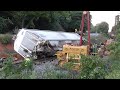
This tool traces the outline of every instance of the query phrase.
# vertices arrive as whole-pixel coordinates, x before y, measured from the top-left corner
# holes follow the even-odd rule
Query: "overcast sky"
[[[120,16],[120,11],[90,11],[92,16],[92,23],[94,26],[98,23],[102,23],[100,22],[105,21],[109,24],[109,32],[112,28],[113,25],[114,27],[115,21],[115,16],[119,14]]]

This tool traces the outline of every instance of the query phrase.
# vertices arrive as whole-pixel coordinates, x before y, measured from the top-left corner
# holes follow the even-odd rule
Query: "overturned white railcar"
[[[56,52],[57,51],[62,50],[62,46],[65,44],[72,43],[74,45],[79,45],[80,39],[80,35],[76,33],[67,32],[57,31],[44,30],[30,29],[20,29],[18,33],[14,42],[14,50],[18,53],[23,57],[25,58],[27,55],[28,57],[28,55],[33,57],[37,59],[39,57],[46,56],[50,56],[55,54]]]

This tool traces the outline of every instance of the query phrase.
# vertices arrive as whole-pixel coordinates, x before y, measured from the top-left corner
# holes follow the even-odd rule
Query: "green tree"
[[[35,28],[34,22],[32,21],[39,19],[39,17],[47,18],[48,17],[47,12],[43,11],[21,11],[17,12],[19,11],[14,11],[13,14],[13,20],[15,24],[15,26],[17,26],[19,28]]]
[[[68,16],[66,17],[61,17],[60,22],[60,23],[64,28],[66,31],[70,32],[74,32],[75,29],[79,29],[78,30],[80,29],[82,17],[83,11],[68,11],[70,12],[66,12]],[[83,30],[85,33],[87,29],[87,22],[85,17],[85,21],[84,24],[85,22]],[[90,16],[90,22],[91,20],[91,14]]]
[[[99,33],[106,34],[108,33],[109,28],[109,24],[106,22],[102,22],[98,24],[95,26],[95,31]]]
[[[79,29],[81,23],[82,15],[82,11],[0,11],[0,15],[1,19],[0,20],[1,24],[0,28],[1,26],[1,30],[2,32],[0,33],[13,32],[13,30],[17,27],[18,29],[23,28],[33,28],[46,30],[50,29],[48,30],[63,31],[74,32],[74,31],[76,28]],[[85,26],[84,30],[86,30],[86,23]]]
[[[77,28],[78,30],[80,27],[82,16],[82,11],[73,11],[69,12],[71,13],[71,19],[69,23],[69,26],[68,31],[73,31]]]
[[[119,40],[119,36],[118,35],[120,32],[120,21],[118,24],[112,27],[112,29],[111,33],[115,35],[116,35],[116,36],[117,40],[116,38],[117,42]]]
[[[91,24],[91,33],[95,33],[96,32],[95,27],[96,26],[93,26],[92,22]]]
[[[0,17],[0,33],[5,33],[9,31],[9,27],[12,23],[10,19],[8,17],[7,19],[2,17]]]
[[[50,16],[50,21],[51,19],[50,24],[50,29],[57,31],[64,31],[64,28],[63,25],[64,27],[63,23],[66,24],[64,23],[67,17],[69,17],[69,12],[67,11],[51,11],[49,12]],[[61,23],[61,21],[62,21],[62,22]]]

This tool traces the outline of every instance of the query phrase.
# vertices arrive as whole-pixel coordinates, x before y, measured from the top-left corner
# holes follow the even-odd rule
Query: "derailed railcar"
[[[68,44],[79,45],[80,41],[80,35],[76,33],[69,32],[55,31],[45,30],[29,29],[20,29],[18,33],[14,42],[14,50],[18,53],[23,57],[26,58],[26,56],[29,56],[27,55],[34,57],[36,59],[43,57],[50,56],[56,55],[55,54],[56,52],[62,50],[62,48],[64,44]]]

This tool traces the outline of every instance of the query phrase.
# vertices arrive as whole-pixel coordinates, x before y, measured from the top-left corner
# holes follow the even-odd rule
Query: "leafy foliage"
[[[89,32],[94,33],[96,33],[95,26],[93,26],[92,22],[91,24],[91,31]]]
[[[18,11],[20,12],[16,11],[0,11],[0,32],[3,33],[9,32],[13,32],[15,28],[30,28],[43,29],[45,30],[50,29],[48,30],[63,31],[74,32],[74,31],[76,28],[79,29],[81,23],[82,15],[82,11]],[[88,29],[87,28],[86,25],[86,21],[85,23],[85,27],[84,30]]]
[[[32,62],[28,63],[27,62],[27,66],[25,66],[25,61],[21,62],[23,63],[19,65],[14,65],[13,62],[13,57],[10,55],[5,61],[3,64],[2,70],[0,71],[0,75],[1,75],[3,79],[30,79],[33,72],[32,71],[33,67],[33,63]]]
[[[11,43],[12,39],[12,35],[8,34],[7,34],[2,35],[1,33],[0,37],[0,41],[1,43],[6,45],[7,44]]]
[[[9,26],[13,24],[12,23],[10,19],[5,19],[7,18],[0,17],[0,33],[5,33],[9,30]]]
[[[11,56],[10,57],[6,59],[3,66],[4,66],[3,69],[4,73],[5,71],[5,76],[7,76],[13,74],[14,70],[14,68],[12,62],[13,64],[13,60]]]
[[[109,49],[111,53],[109,57],[109,62],[110,60],[112,64],[111,65],[112,70],[111,73],[110,73],[105,77],[108,79],[119,79],[120,77],[120,71],[119,73],[120,65],[120,23],[117,24],[119,25],[114,26],[112,29],[112,33],[115,34],[115,42],[111,44],[108,46],[107,47],[108,51]]]
[[[95,57],[93,56],[89,56],[85,57],[87,56],[82,56],[81,60],[80,60],[82,65],[82,69],[81,67],[79,78],[82,79],[104,79],[106,74],[107,74],[106,67],[106,62],[102,60],[100,60],[102,59],[96,56]]]
[[[110,58],[114,60],[118,60],[119,62],[120,58],[119,60],[120,56],[120,42],[116,42],[114,43],[113,43],[107,47],[109,51],[110,50],[111,51],[111,55]]]
[[[119,72],[120,68],[120,61],[116,60],[110,60],[111,62],[111,67],[112,71],[107,75],[106,76],[105,78],[108,79],[120,79],[120,70]]]
[[[106,22],[102,22],[96,25],[97,26],[92,26],[91,28],[91,32],[94,32],[95,34],[95,32],[103,34],[106,36],[108,36],[109,24]]]

